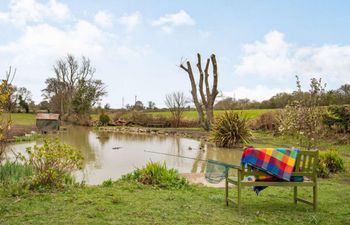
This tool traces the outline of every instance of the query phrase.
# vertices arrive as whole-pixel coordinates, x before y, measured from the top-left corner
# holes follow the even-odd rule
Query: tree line
[[[288,104],[301,98],[306,99],[310,98],[310,92],[304,91],[295,91],[291,93],[279,93],[269,99],[260,102],[247,99],[237,99],[230,97],[225,98],[219,101],[215,104],[214,108],[219,110],[232,109],[266,109],[283,108],[288,105]],[[319,97],[318,101],[320,106],[339,105],[350,104],[350,84],[342,84],[338,89],[325,91]]]

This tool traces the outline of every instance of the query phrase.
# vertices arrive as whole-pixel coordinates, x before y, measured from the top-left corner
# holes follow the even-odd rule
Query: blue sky
[[[195,63],[197,51],[201,53],[204,58],[216,53],[219,66],[219,89],[224,95],[259,100],[267,99],[278,92],[285,91],[289,92],[295,89],[295,74],[300,76],[306,90],[310,77],[322,77],[329,88],[338,88],[342,83],[350,83],[350,4],[346,1],[107,1],[21,0],[0,0],[0,71],[5,71],[10,64],[18,70],[14,83],[19,86],[25,86],[33,92],[33,100],[40,101],[45,79],[53,74],[52,67],[57,59],[71,53],[79,57],[84,55],[90,58],[97,71],[96,78],[101,79],[107,84],[108,96],[104,97],[103,104],[108,103],[115,107],[121,107],[123,96],[126,104],[133,104],[135,95],[144,102],[153,101],[159,106],[164,106],[164,95],[173,91],[182,91],[190,98],[190,87],[187,75],[177,67],[181,61],[187,59]]]

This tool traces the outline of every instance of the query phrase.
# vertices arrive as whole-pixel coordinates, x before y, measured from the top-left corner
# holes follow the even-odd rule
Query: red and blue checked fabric
[[[292,150],[283,148],[245,148],[241,160],[241,164],[248,164],[256,168],[264,171],[278,178],[288,181],[290,181],[291,177],[299,151],[297,148]]]

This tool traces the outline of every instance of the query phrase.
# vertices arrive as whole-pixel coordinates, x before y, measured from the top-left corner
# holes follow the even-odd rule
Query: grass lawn
[[[13,124],[30,125],[34,125],[35,123],[35,119],[36,115],[32,113],[15,113],[7,114],[9,113],[5,113],[0,117],[5,117],[10,116]]]
[[[240,113],[250,119],[253,119],[265,112],[272,111],[275,109],[248,109],[246,110],[232,110],[239,113]],[[197,119],[198,115],[197,111],[185,111],[184,114],[184,119],[193,120]],[[164,111],[166,112],[150,112],[151,115],[155,116],[170,117],[171,115],[169,111]],[[226,110],[215,110],[214,112],[214,116],[218,115],[224,112]]]
[[[321,180],[319,187],[319,209],[315,213],[310,206],[301,203],[295,206],[292,200],[292,188],[270,187],[257,196],[249,188],[245,188],[242,193],[243,206],[241,216],[237,212],[235,206],[226,207],[224,201],[224,190],[204,187],[193,187],[187,190],[163,190],[130,183],[117,182],[110,186],[87,187],[61,193],[37,193],[17,198],[1,196],[0,203],[0,224],[7,224],[350,224],[350,185],[342,184],[334,178],[329,180]],[[311,199],[311,188],[300,188],[300,196]],[[232,190],[229,194],[233,195],[236,191]]]
[[[250,119],[254,119],[255,118],[261,114],[265,112],[272,111],[276,110],[274,109],[249,109],[245,110],[232,110],[239,113],[240,113]],[[185,111],[183,117],[184,119],[189,120],[195,120],[198,118],[198,114],[197,111]],[[155,117],[164,117],[168,118],[171,117],[171,113],[168,111],[160,111],[156,112],[149,112],[147,113]],[[226,110],[215,110],[214,112],[214,116],[218,115],[224,112]],[[98,114],[92,114],[91,116],[93,120],[98,120]],[[110,118],[113,118],[113,114],[109,114]],[[127,117],[127,115],[123,115],[126,117]]]
[[[10,197],[0,186],[0,224],[350,224],[350,145],[338,145],[324,141],[319,144],[321,149],[337,149],[345,159],[347,171],[336,175],[329,179],[319,179],[318,192],[318,210],[314,212],[311,206],[300,203],[295,206],[293,202],[293,189],[289,187],[269,187],[258,196],[249,188],[245,188],[242,193],[242,215],[238,214],[235,206],[226,207],[224,201],[224,189],[220,189],[197,186],[193,186],[184,190],[165,190],[137,184],[118,181],[109,186],[80,187],[63,192],[41,193],[34,192],[18,197]],[[269,134],[256,131],[253,146],[297,146],[294,139],[282,137],[275,137]],[[301,187],[299,192],[301,198],[312,199],[311,187]],[[235,196],[236,190],[231,188],[230,197]]]
[[[35,123],[35,117],[36,115],[32,113],[13,113],[9,114],[5,112],[2,116],[2,117],[11,115],[12,123],[18,125],[34,125]],[[235,110],[233,111],[240,112],[245,116],[248,118],[255,118],[261,114],[265,112],[266,112],[274,110],[275,109],[251,109],[247,110]],[[191,120],[196,120],[198,115],[196,111],[185,111],[184,114],[184,119]],[[170,112],[166,111],[164,112],[150,112],[148,113],[156,117],[159,116],[165,117],[169,117],[171,116]],[[98,120],[98,115],[96,114],[92,114],[91,116],[93,120]],[[216,110],[213,115],[217,115],[225,111],[222,110]],[[113,119],[113,114],[109,116]]]

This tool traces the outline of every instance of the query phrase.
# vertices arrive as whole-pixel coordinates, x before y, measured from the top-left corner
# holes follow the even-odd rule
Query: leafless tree
[[[185,109],[186,105],[186,100],[185,96],[183,92],[173,92],[173,93],[166,95],[165,103],[166,105],[169,109],[171,113],[175,126],[178,127],[180,123],[183,116],[183,113]]]
[[[182,64],[180,66],[183,70],[187,72],[191,83],[191,92],[196,109],[198,113],[198,118],[201,125],[205,130],[209,131],[214,118],[213,113],[215,99],[218,94],[218,71],[216,57],[213,53],[211,57],[206,60],[204,71],[203,70],[201,62],[201,56],[198,52],[197,57],[197,66],[199,74],[199,78],[198,89],[197,91],[197,86],[191,64],[188,60],[186,63],[186,65]],[[213,72],[212,70],[213,78],[213,82],[212,87],[210,87],[209,80],[209,68],[211,62]],[[200,95],[200,99],[199,101],[198,94],[198,90]]]
[[[53,111],[59,112],[63,115],[69,115],[78,109],[88,109],[101,99],[99,98],[106,94],[104,85],[102,81],[93,79],[96,70],[95,69],[88,58],[82,57],[80,64],[78,61],[73,55],[68,54],[65,58],[59,59],[53,67],[55,77],[47,78],[46,83],[46,88],[42,90],[44,98],[49,101]],[[89,99],[81,99],[77,102],[77,98],[82,96],[87,96]],[[81,105],[73,105],[75,101],[76,104],[83,104]]]

